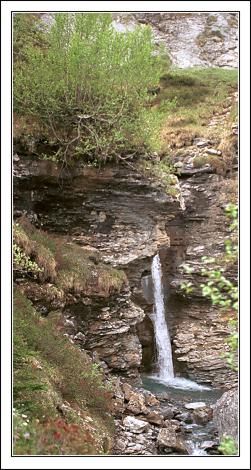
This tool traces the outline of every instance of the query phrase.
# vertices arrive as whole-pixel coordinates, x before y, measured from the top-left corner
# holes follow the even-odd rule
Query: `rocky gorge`
[[[169,396],[161,405],[157,397],[142,390],[140,376],[156,370],[156,356],[154,332],[151,317],[153,302],[151,290],[151,265],[153,256],[159,251],[162,262],[167,319],[171,335],[175,374],[222,391],[235,387],[237,378],[236,373],[226,366],[224,355],[228,348],[225,341],[230,331],[223,315],[205,299],[198,288],[192,294],[186,295],[180,288],[181,284],[192,276],[184,273],[180,267],[185,261],[197,268],[198,283],[200,279],[201,256],[206,254],[211,256],[223,249],[227,228],[224,218],[223,205],[219,198],[222,181],[233,181],[234,173],[227,177],[216,174],[212,168],[207,166],[199,170],[182,158],[179,168],[179,178],[174,179],[179,191],[174,197],[166,194],[160,184],[154,179],[123,167],[98,170],[86,167],[60,174],[60,167],[53,163],[22,158],[14,165],[14,215],[18,220],[23,214],[38,228],[61,237],[65,243],[78,245],[87,250],[94,264],[104,263],[123,270],[128,280],[121,291],[104,298],[94,292],[87,293],[50,295],[50,283],[43,289],[21,279],[15,279],[21,289],[43,315],[50,315],[50,311],[59,309],[63,315],[66,333],[69,339],[91,354],[94,361],[98,361],[106,375],[111,373],[123,379],[114,396],[113,411],[118,425],[113,453],[129,455],[156,455],[160,453],[188,453],[190,433],[194,426],[210,427],[200,445],[200,452],[217,453],[216,428],[212,425],[213,399],[209,405],[203,402],[201,409],[187,412],[184,398],[178,403]],[[201,149],[196,142],[186,149],[188,155]],[[137,388],[133,390],[128,381]]]
[[[61,169],[52,162],[21,160],[15,164],[14,215],[19,216],[24,213],[37,227],[52,233],[67,237],[68,242],[73,242],[90,250],[94,257],[98,254],[105,263],[124,270],[129,284],[120,298],[110,299],[107,303],[87,298],[80,299],[73,307],[64,306],[64,312],[74,324],[75,334],[81,333],[85,334],[85,344],[97,351],[99,356],[112,370],[137,376],[139,369],[147,371],[154,369],[154,336],[150,316],[153,302],[149,288],[147,293],[144,288],[145,282],[151,278],[151,258],[159,251],[163,266],[166,309],[173,345],[173,354],[177,371],[196,381],[218,387],[231,388],[237,377],[225,365],[222,355],[228,346],[221,340],[227,337],[229,330],[224,318],[202,295],[198,287],[191,295],[186,296],[179,286],[192,276],[181,271],[182,263],[190,262],[197,271],[198,284],[200,280],[201,259],[202,255],[212,256],[224,249],[224,239],[227,233],[227,224],[224,218],[224,204],[219,197],[222,184],[234,181],[235,172],[227,177],[218,174],[209,166],[194,168],[189,155],[201,150],[197,143],[186,148],[187,157],[182,159],[179,175],[174,181],[178,188],[177,195],[171,196],[164,191],[159,181],[126,168],[108,168],[100,171],[92,168],[80,167],[71,174],[59,175]]]
[[[77,162],[73,165],[65,165],[47,157],[48,143],[39,135],[36,140],[20,130],[14,134],[13,187],[14,244],[39,267],[35,276],[29,264],[25,272],[14,266],[14,285],[23,296],[30,301],[41,321],[59,319],[59,332],[67,342],[86,354],[89,361],[102,376],[102,384],[109,384],[109,415],[113,423],[111,433],[102,432],[98,439],[98,451],[114,455],[220,455],[219,443],[222,437],[231,435],[238,444],[238,374],[225,360],[231,348],[227,340],[231,331],[228,314],[203,295],[201,288],[203,280],[204,257],[217,258],[224,256],[226,239],[229,235],[229,224],[225,211],[227,202],[236,202],[238,187],[238,125],[235,110],[239,102],[235,84],[223,76],[222,83],[227,83],[223,91],[211,85],[209,92],[204,82],[208,76],[197,77],[196,66],[208,68],[210,81],[210,67],[236,68],[237,64],[237,14],[175,14],[159,13],[129,15],[127,20],[120,15],[114,19],[127,28],[138,22],[152,25],[156,42],[163,42],[168,46],[172,62],[181,69],[195,66],[191,76],[166,74],[151,104],[159,108],[165,101],[178,103],[176,113],[168,108],[167,123],[163,131],[164,150],[146,156],[138,161],[129,160],[103,165]],[[153,272],[153,259],[159,257],[159,275],[164,306],[165,323],[170,339],[171,357],[174,376],[182,386],[176,386],[156,380],[159,367],[159,352],[156,341],[156,327],[153,317],[157,310]],[[63,402],[51,395],[58,414],[64,419],[72,413],[72,404],[66,392]],[[95,433],[99,427],[89,413],[86,419],[88,433]],[[237,271],[233,263],[228,273],[230,279],[236,281]],[[181,96],[185,104],[179,105]],[[186,290],[183,285],[193,286]],[[60,383],[60,376],[54,382]]]

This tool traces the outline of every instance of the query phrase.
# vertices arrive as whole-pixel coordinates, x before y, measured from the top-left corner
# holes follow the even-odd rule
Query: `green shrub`
[[[40,124],[42,134],[47,141],[57,146],[56,158],[67,163],[70,158],[84,158],[101,163],[112,158],[123,158],[124,154],[140,152],[151,143],[151,123],[154,113],[146,112],[145,103],[150,99],[146,91],[158,82],[163,67],[162,54],[153,54],[153,45],[151,29],[147,26],[139,26],[133,31],[122,34],[116,31],[112,24],[112,14],[84,13],[56,13],[54,17],[54,23],[46,35],[47,46],[39,48],[28,42],[23,49],[25,59],[20,67],[15,70],[14,79],[14,108],[17,115],[31,117]],[[14,23],[14,37],[16,32]]]
[[[13,24],[14,28],[13,43],[13,50],[14,68],[18,67],[25,59],[25,49],[28,45],[36,48],[40,48],[45,46],[46,42],[46,38],[44,28],[44,24],[41,18],[41,14],[28,13],[24,13],[20,14],[16,13],[13,16]]]
[[[38,265],[35,261],[31,261],[30,257],[26,255],[18,245],[14,243],[13,246],[13,257],[14,269],[18,271],[25,272],[31,272],[35,274],[35,275],[38,273],[43,271]]]
[[[217,448],[225,455],[236,455],[238,454],[238,450],[236,445],[232,437],[230,436],[224,436],[221,440],[220,446]]]

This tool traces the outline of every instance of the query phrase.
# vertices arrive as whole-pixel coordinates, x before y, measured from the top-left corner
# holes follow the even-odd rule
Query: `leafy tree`
[[[45,46],[46,44],[45,24],[42,22],[41,14],[27,13],[13,13],[13,50],[14,68],[24,61],[26,57],[25,49],[29,46],[40,48]]]
[[[112,24],[111,14],[85,13],[60,13],[54,15],[54,22],[46,36],[47,46],[38,48],[28,40],[23,48],[25,59],[14,75],[14,109],[17,114],[33,118],[40,125],[41,133],[47,141],[58,148],[54,157],[67,163],[70,158],[86,158],[93,161],[102,162],[112,158],[129,159],[153,144],[154,134],[159,124],[154,112],[144,105],[151,99],[147,92],[150,87],[157,84],[163,67],[163,55],[154,53],[151,29],[146,26],[137,26],[134,31],[123,33],[117,32]],[[14,28],[14,36],[19,34]]]

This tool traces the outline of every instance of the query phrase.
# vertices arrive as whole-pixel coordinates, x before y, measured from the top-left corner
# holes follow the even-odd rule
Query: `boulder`
[[[148,422],[141,420],[134,418],[136,417],[131,416],[127,416],[127,417],[123,419],[123,426],[127,429],[132,433],[137,434],[145,432],[149,430],[150,428],[150,426]]]
[[[126,409],[132,413],[136,415],[141,414],[148,414],[149,411],[145,404],[144,395],[141,394],[136,392],[133,392],[127,405],[126,404]]]
[[[206,405],[206,407],[195,409],[192,414],[194,422],[197,424],[206,424],[207,422],[212,420],[213,416],[213,411],[211,407],[207,407]]]
[[[207,149],[206,152],[207,154],[212,155],[220,156],[222,153],[220,150],[212,149]]]
[[[164,428],[160,429],[157,439],[157,445],[160,450],[167,450],[176,451],[179,453],[186,454],[188,453],[184,443],[179,437],[177,437],[175,432],[173,429],[172,424],[171,426]]]
[[[119,455],[124,453],[126,449],[128,442],[128,440],[124,438],[124,436],[120,438],[117,438],[114,444],[113,453]]]
[[[218,440],[209,440],[207,441],[203,441],[200,446],[201,448],[202,449],[207,450],[215,448],[217,448],[219,444]]]
[[[159,405],[159,401],[153,394],[149,392],[150,393],[145,394],[145,402],[147,406],[155,406]]]
[[[180,432],[181,430],[181,424],[178,420],[174,419],[169,420],[165,420],[165,426],[163,427],[169,427],[171,425],[173,430],[176,432]]]
[[[218,431],[220,438],[224,436],[231,436],[237,444],[238,440],[238,412],[239,408],[238,401],[238,390],[232,390],[225,392],[222,396],[216,403],[213,410],[213,420]]]
[[[175,413],[176,409],[171,407],[164,407],[166,408],[162,408],[161,411],[164,418],[165,419],[172,419],[175,415]]]
[[[123,383],[121,389],[122,387],[123,394],[124,392],[124,397],[126,401],[129,401],[134,393],[133,387],[131,385],[127,383]]]
[[[195,142],[197,147],[201,148],[204,147],[206,147],[209,143],[210,145],[210,141],[206,140],[200,140],[197,142]]]
[[[17,153],[13,156],[13,161],[15,162],[19,162],[20,160],[20,158]]]
[[[120,378],[119,376],[116,380],[116,382],[114,386],[114,397],[117,398],[123,399],[124,402],[124,395],[121,384],[120,379]]]
[[[164,421],[163,417],[159,412],[155,411],[151,411],[147,414],[146,418],[149,423],[159,426],[163,426],[164,425]]]

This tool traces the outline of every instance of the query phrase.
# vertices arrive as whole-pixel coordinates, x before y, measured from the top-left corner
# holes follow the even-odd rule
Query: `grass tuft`
[[[23,250],[26,255],[29,254],[31,260],[36,262],[41,271],[37,274],[40,281],[49,281],[53,283],[62,291],[89,295],[92,293],[106,297],[112,293],[119,292],[123,286],[127,281],[125,273],[102,263],[97,256],[94,261],[90,251],[72,243],[67,245],[65,240],[51,236],[31,225],[23,215],[14,226],[14,241]]]

